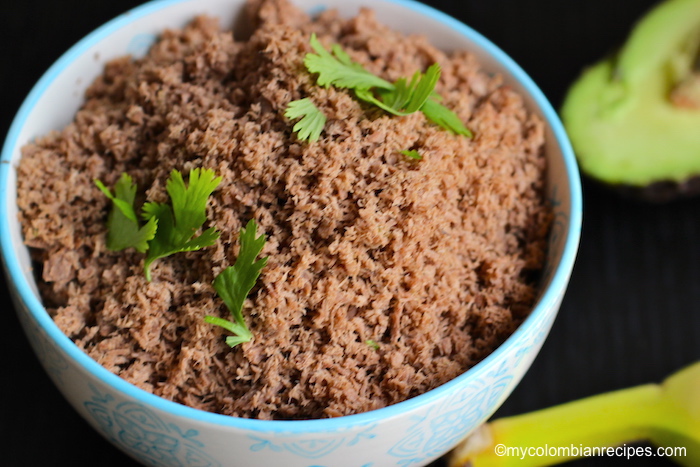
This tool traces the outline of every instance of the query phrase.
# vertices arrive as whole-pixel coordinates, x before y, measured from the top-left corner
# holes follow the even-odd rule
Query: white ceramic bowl
[[[58,388],[73,406],[96,430],[125,452],[148,466],[347,466],[424,465],[441,456],[495,412],[525,374],[547,336],[566,289],[579,241],[581,221],[581,190],[579,176],[573,153],[558,117],[537,86],[505,53],[467,26],[423,4],[405,0],[294,0],[297,5],[312,13],[327,7],[338,8],[343,16],[355,15],[359,6],[367,5],[375,9],[380,20],[398,30],[424,33],[434,45],[445,50],[465,48],[475,52],[488,69],[504,74],[506,81],[525,96],[528,106],[546,122],[548,173],[548,193],[556,213],[541,295],[532,313],[512,336],[487,358],[466,373],[436,389],[402,403],[366,413],[332,419],[297,421],[267,421],[243,419],[204,412],[159,398],[128,383],[104,369],[75,346],[56,326],[41,304],[27,249],[23,244],[17,218],[15,166],[20,157],[20,148],[33,138],[68,124],[81,103],[85,87],[100,73],[106,60],[126,54],[142,55],[160,31],[167,27],[181,27],[196,14],[205,13],[233,21],[245,0],[166,0],[150,2],[110,21],[73,46],[39,80],[19,110],[4,144],[0,169],[0,242],[11,293],[24,329],[38,357]]]

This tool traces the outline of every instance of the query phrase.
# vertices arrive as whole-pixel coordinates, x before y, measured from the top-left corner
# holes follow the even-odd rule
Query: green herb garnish
[[[473,135],[471,131],[465,127],[461,119],[453,112],[439,103],[433,98],[427,99],[421,108],[422,112],[428,120],[445,129],[454,134],[462,135],[471,138]]]
[[[375,341],[371,339],[367,340],[365,342],[366,346],[367,345],[371,348],[376,351],[380,349],[380,348],[379,344]]]
[[[301,140],[308,140],[312,142],[318,140],[327,120],[325,115],[314,105],[310,98],[302,99],[290,102],[284,114],[287,118],[291,119],[302,118],[293,126],[293,131],[297,132],[297,137]]]
[[[374,105],[392,114],[402,116],[418,111],[423,112],[427,119],[452,133],[469,137],[473,135],[464,125],[458,116],[439,102],[440,96],[435,93],[434,89],[440,77],[441,70],[438,64],[431,65],[424,74],[416,72],[411,79],[401,78],[393,83],[387,81],[369,72],[358,63],[352,61],[348,54],[337,44],[332,45],[332,53],[326,50],[313,33],[309,42],[315,53],[310,53],[305,56],[304,63],[309,72],[317,75],[316,81],[318,85],[326,87],[332,86],[353,90],[357,98]],[[304,117],[293,127],[298,133],[298,139],[316,141],[310,137],[315,135],[317,139],[325,122],[325,116],[321,119],[322,113],[305,98],[290,103],[285,114],[288,118]]]
[[[422,156],[419,154],[417,150],[404,150],[399,152],[403,155],[404,155],[409,158],[415,160],[422,160]]]
[[[240,249],[238,257],[234,265],[227,268],[215,278],[213,285],[217,293],[222,299],[234,318],[234,321],[208,315],[204,318],[206,322],[222,327],[235,335],[226,337],[226,343],[231,347],[251,340],[253,336],[246,324],[242,314],[242,310],[245,299],[252,289],[267,261],[268,257],[256,260],[263,248],[267,238],[263,234],[256,238],[257,223],[251,219],[245,228],[240,230]]]
[[[354,93],[361,99],[371,103],[381,108],[389,113],[400,116],[408,115],[422,109],[423,105],[433,93],[436,84],[440,76],[441,70],[438,64],[432,64],[424,74],[416,72],[409,83],[405,78],[399,78],[394,84],[392,89],[379,89],[376,93],[381,99],[376,98],[371,89],[356,89]]]
[[[100,181],[95,179],[96,186],[114,203],[108,218],[107,248],[116,251],[131,247],[142,253],[148,252],[144,265],[146,280],[151,281],[150,266],[154,260],[179,252],[194,251],[214,244],[219,237],[219,233],[213,228],[208,229],[194,239],[193,237],[206,220],[206,205],[208,198],[221,181],[221,177],[217,178],[211,169],[191,169],[189,177],[189,187],[186,187],[180,172],[173,170],[166,184],[166,190],[171,197],[172,208],[162,203],[148,202],[143,205],[141,216],[147,223],[141,227],[133,205],[137,189],[136,185],[128,174],[124,173],[115,185],[115,195]]]
[[[193,239],[194,234],[201,228],[206,219],[206,206],[208,198],[221,181],[221,177],[216,177],[212,170],[195,168],[190,171],[189,178],[189,187],[185,186],[181,173],[176,170],[172,171],[166,183],[166,189],[171,199],[172,207],[162,203],[149,202],[144,205],[142,217],[149,222],[153,219],[157,220],[158,228],[153,238],[149,243],[148,253],[144,265],[145,273],[147,280],[151,281],[150,266],[154,260],[179,252],[194,251],[214,244],[219,237],[219,233],[213,228],[209,228]]]
[[[154,238],[157,227],[157,218],[149,219],[145,225],[140,226],[133,204],[136,196],[137,186],[128,174],[123,173],[114,186],[115,195],[99,180],[94,181],[97,187],[113,202],[113,206],[108,216],[107,224],[108,230],[106,245],[109,250],[118,251],[132,247],[143,254],[148,248],[148,242]]]

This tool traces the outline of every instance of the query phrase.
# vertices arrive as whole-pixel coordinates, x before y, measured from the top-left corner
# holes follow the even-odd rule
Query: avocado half
[[[700,0],[665,0],[640,20],[619,52],[587,69],[571,87],[562,106],[561,115],[577,156],[582,172],[595,179],[647,200],[664,201],[678,197],[700,194]]]

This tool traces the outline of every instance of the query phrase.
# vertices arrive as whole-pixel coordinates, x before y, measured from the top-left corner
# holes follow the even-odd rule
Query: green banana
[[[603,449],[608,449],[608,455],[629,457],[657,452],[655,448],[626,444],[636,441],[647,441],[656,447],[663,447],[678,464],[685,466],[700,466],[700,361],[671,375],[662,384],[648,384],[598,395],[526,414],[499,419],[485,424],[453,450],[449,458],[449,467],[473,467],[544,466],[557,464],[576,457],[582,457],[591,452],[598,453]]]

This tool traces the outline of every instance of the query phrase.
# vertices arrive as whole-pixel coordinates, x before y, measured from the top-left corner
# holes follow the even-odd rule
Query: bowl
[[[423,4],[406,0],[293,0],[295,4],[313,14],[325,8],[337,8],[344,17],[356,14],[359,6],[371,5],[380,21],[404,33],[419,31],[442,50],[470,49],[487,69],[504,75],[505,82],[523,95],[530,110],[538,114],[546,124],[547,193],[555,212],[546,265],[541,282],[541,291],[534,309],[516,331],[488,357],[456,379],[412,399],[381,409],[355,415],[319,420],[274,421],[244,419],[200,411],[152,395],[122,380],[91,359],[58,329],[42,305],[27,248],[23,245],[16,201],[16,168],[22,146],[35,137],[68,125],[81,103],[86,86],[101,73],[105,61],[124,54],[143,55],[163,28],[184,26],[194,15],[205,13],[234,21],[245,0],[165,0],[149,2],[112,20],[85,37],[56,61],[35,85],[17,113],[3,147],[0,168],[0,248],[13,302],[30,344],[52,380],[76,411],[110,442],[145,465],[164,466],[344,466],[425,465],[447,452],[495,412],[526,373],[546,338],[563,299],[578,247],[582,214],[581,185],[573,153],[559,119],[544,95],[516,63],[483,36],[456,20]]]

